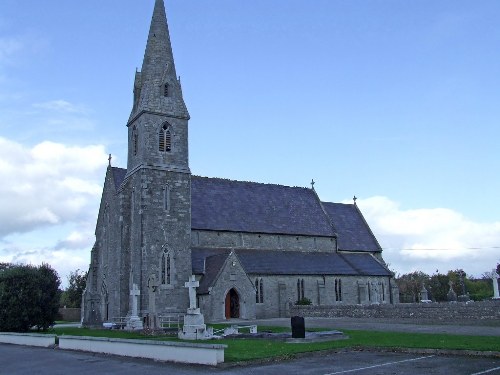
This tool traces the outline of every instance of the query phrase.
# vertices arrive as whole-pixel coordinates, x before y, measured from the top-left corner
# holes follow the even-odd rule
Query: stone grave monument
[[[204,323],[204,317],[199,308],[197,308],[196,293],[196,288],[199,287],[199,283],[196,279],[194,275],[192,275],[189,281],[185,283],[185,287],[189,289],[189,297],[190,305],[184,318],[184,324],[182,330],[179,331],[178,336],[181,339],[190,340],[194,340],[211,338],[211,331],[207,331],[206,326]]]
[[[136,284],[134,283],[130,292],[131,299],[132,303],[131,316],[127,320],[126,325],[126,329],[131,330],[143,330],[143,323],[141,319],[138,315],[138,296],[140,296],[140,291]]]
[[[292,338],[305,338],[305,322],[304,317],[296,316],[291,317]]]
[[[159,284],[154,273],[149,277],[148,282],[149,306],[149,312],[146,318],[146,325],[148,329],[155,330],[161,328],[159,323],[159,319],[156,310],[156,292]]]
[[[449,302],[456,302],[457,300],[457,295],[455,291],[453,289],[453,282],[451,281],[449,281],[449,284],[450,288],[447,294],[447,298]]]
[[[500,299],[499,288],[498,284],[498,280],[500,277],[496,271],[496,269],[493,269],[491,275],[492,280],[493,284],[493,289],[494,293],[493,295],[493,299]]]
[[[420,292],[420,299],[422,303],[427,303],[431,302],[428,297],[428,292],[426,288],[424,283],[422,283],[422,288]]]

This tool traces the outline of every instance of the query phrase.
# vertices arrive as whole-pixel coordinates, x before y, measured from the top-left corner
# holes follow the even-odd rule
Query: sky
[[[190,165],[193,175],[309,187],[312,179],[322,201],[352,203],[353,195],[382,247],[384,258],[396,275],[418,270],[431,274],[460,268],[477,278],[500,263],[500,176],[499,172],[500,104],[500,3],[496,0],[469,1],[459,0],[349,0],[211,0],[165,0],[177,73],[181,76],[184,98],[190,113]],[[154,0],[68,0],[1,0],[0,5],[0,262],[49,263],[57,270],[65,286],[69,272],[88,268],[99,204],[109,153],[114,166],[126,168],[127,133],[126,123],[131,110],[134,73],[142,64]]]

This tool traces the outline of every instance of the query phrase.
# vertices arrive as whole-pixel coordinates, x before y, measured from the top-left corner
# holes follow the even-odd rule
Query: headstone
[[[499,288],[498,284],[498,280],[500,277],[496,271],[496,269],[493,269],[491,275],[492,280],[493,284],[493,290],[494,292],[493,299],[500,299]]]
[[[199,287],[199,283],[196,279],[194,275],[192,275],[189,281],[185,283],[185,287],[189,289],[189,298],[190,304],[187,313],[184,317],[184,325],[177,335],[181,339],[191,340],[206,339],[213,337],[213,331],[207,330],[204,321],[204,317],[197,306],[196,297],[196,288]]]
[[[447,298],[449,302],[456,302],[457,300],[457,295],[453,289],[453,283],[451,280],[449,283],[450,288],[448,294],[447,293]]]
[[[428,296],[428,292],[426,288],[424,283],[422,283],[422,288],[420,292],[420,296],[421,302],[428,302],[429,300]]]
[[[138,317],[138,296],[140,296],[140,291],[136,284],[134,283],[130,291],[131,301],[131,314],[127,321],[126,328],[132,330],[143,329],[143,324],[142,320]]]
[[[292,338],[305,338],[305,322],[304,317],[296,316],[291,317]]]
[[[158,280],[157,282],[156,274],[151,274],[148,281],[149,307],[148,305],[149,312],[146,318],[146,323],[147,327],[154,330],[160,328],[159,319],[156,310],[156,292],[159,285]]]

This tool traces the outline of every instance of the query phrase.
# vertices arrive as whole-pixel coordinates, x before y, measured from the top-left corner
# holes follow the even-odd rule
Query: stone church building
[[[133,107],[128,122],[128,161],[126,169],[109,166],[106,173],[87,282],[83,298],[83,323],[89,325],[131,315],[132,305],[131,289],[138,290],[137,314],[145,318],[154,308],[159,316],[185,312],[189,304],[188,291],[183,285],[194,274],[200,285],[197,291],[198,305],[208,322],[234,318],[248,319],[286,316],[289,303],[308,300],[317,305],[388,303],[398,302],[393,276],[384,262],[381,248],[356,204],[322,202],[313,187],[305,188],[195,176],[191,174],[188,158],[188,124],[190,116],[183,99],[181,84],[176,72],[163,0],[156,0],[141,72],[135,74]]]

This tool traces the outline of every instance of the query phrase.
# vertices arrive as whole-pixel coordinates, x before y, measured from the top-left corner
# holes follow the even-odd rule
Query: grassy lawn
[[[270,358],[289,358],[298,353],[349,348],[357,349],[370,348],[399,348],[442,349],[486,351],[500,351],[500,337],[486,336],[471,336],[440,334],[424,334],[345,330],[344,332],[350,339],[315,343],[291,344],[279,341],[260,339],[227,339],[204,341],[197,342],[217,343],[224,344],[228,346],[225,352],[225,362],[231,362]],[[166,336],[147,336],[137,333],[120,330],[103,330],[80,328],[55,328],[47,332],[62,335],[105,337],[132,339],[177,340],[179,339]],[[260,326],[258,331],[287,332],[289,328],[277,327],[266,327]],[[216,325],[215,329],[223,328],[223,325]]]

